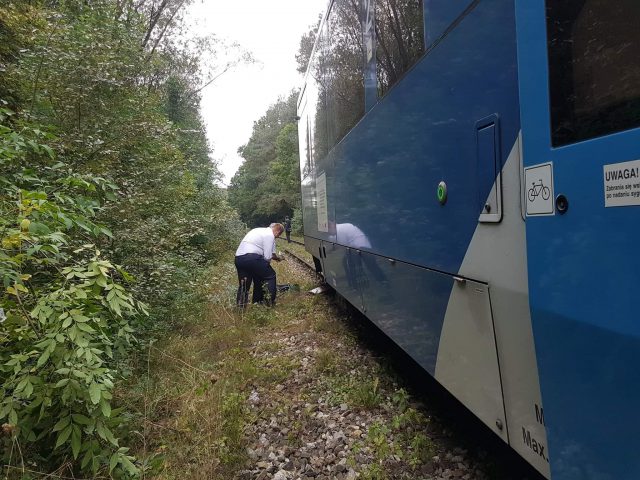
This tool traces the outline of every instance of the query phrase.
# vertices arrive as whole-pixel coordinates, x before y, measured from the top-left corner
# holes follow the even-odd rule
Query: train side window
[[[546,4],[552,146],[556,147],[640,126],[640,63],[637,58],[640,47],[640,2],[636,0],[547,0]]]
[[[323,159],[328,154],[328,120],[327,111],[328,81],[326,73],[326,62],[328,46],[328,38],[326,22],[323,27],[318,33],[318,38],[313,56],[310,62],[309,71],[307,78],[308,107],[310,112],[309,126],[310,124],[310,164],[312,165]]]
[[[312,157],[311,146],[312,144],[310,128],[310,120],[308,110],[308,96],[307,89],[306,87],[300,101],[299,110],[300,119],[298,125],[300,168],[301,179],[303,179],[312,173]]]
[[[424,10],[423,0],[375,0],[375,25],[378,93],[381,98],[423,54],[425,50],[423,14]]]
[[[363,68],[364,48],[361,26],[361,2],[357,0],[334,0],[328,20],[328,39],[324,67],[327,80],[327,101],[329,125],[328,138],[329,148],[333,147],[351,130],[364,114],[365,105]]]

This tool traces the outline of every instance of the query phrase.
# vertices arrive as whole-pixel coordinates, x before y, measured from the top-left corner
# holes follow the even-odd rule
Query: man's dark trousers
[[[253,282],[253,290],[252,303],[260,303],[264,302],[263,284],[267,283],[270,296],[267,302],[269,304],[275,304],[276,292],[276,273],[268,262],[259,254],[247,254],[235,257],[235,264],[238,274],[239,285],[236,299],[238,306],[245,306],[248,302],[248,294]]]
[[[291,239],[290,238],[291,234],[291,230],[285,230],[286,238],[288,243],[291,243]]]

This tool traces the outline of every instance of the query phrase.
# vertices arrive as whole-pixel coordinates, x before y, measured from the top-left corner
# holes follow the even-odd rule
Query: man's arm
[[[266,236],[263,240],[263,257],[268,261],[274,260],[275,248],[275,237],[271,236]]]
[[[276,243],[275,238],[274,238],[272,254],[272,260],[278,261],[279,262],[283,260],[283,257],[282,257],[276,253]]]

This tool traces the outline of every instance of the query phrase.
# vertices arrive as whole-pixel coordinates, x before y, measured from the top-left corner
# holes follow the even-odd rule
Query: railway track
[[[314,274],[318,275],[314,266],[303,259],[294,253],[290,250],[284,247],[283,252],[287,257],[293,259],[297,263]],[[298,245],[304,245],[304,243],[292,240],[291,239],[291,243],[294,243]],[[285,241],[287,240],[282,240]]]
[[[414,361],[358,310],[335,296],[335,306],[349,318],[350,327],[356,336],[359,344],[375,356],[384,357],[397,377],[412,394],[416,398],[422,402],[421,411],[427,418],[433,417],[438,429],[449,430],[449,433],[437,432],[435,440],[442,448],[447,449],[451,443],[465,446],[464,450],[458,449],[458,453],[448,455],[442,459],[443,465],[460,456],[463,450],[467,465],[462,469],[458,468],[457,472],[467,472],[473,480],[488,478],[470,471],[474,468],[484,471],[497,471],[497,478],[504,480],[545,480],[533,468],[504,444],[472,414],[428,374],[421,369]],[[283,245],[282,251],[286,256],[322,280],[322,276],[316,273],[315,267]],[[478,446],[482,454],[476,456],[475,451]],[[303,243],[291,240],[292,244],[304,245]],[[286,238],[279,241],[286,242]]]
[[[290,251],[286,249],[283,250],[283,251],[287,257],[291,258],[299,264],[310,271],[311,272],[315,274],[316,272],[314,267],[298,256]]]

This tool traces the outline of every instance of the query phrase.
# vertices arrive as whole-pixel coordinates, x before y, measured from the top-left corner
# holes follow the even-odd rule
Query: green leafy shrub
[[[0,420],[8,425],[13,437],[4,442],[17,442],[35,458],[79,458],[81,468],[95,473],[102,468],[134,475],[137,470],[124,447],[120,447],[116,434],[125,421],[119,410],[111,408],[112,393],[117,375],[113,367],[135,341],[135,322],[146,306],[134,299],[121,283],[128,274],[101,256],[93,241],[102,236],[110,237],[112,232],[92,220],[101,207],[101,199],[113,196],[114,186],[103,178],[76,174],[63,161],[56,161],[52,149],[41,142],[52,138],[35,128],[22,128],[19,132],[8,126],[0,126],[0,167],[4,174],[0,181],[0,270],[3,280],[0,323]],[[13,112],[1,109],[0,120],[7,121]]]
[[[3,282],[0,293],[0,424],[6,423],[3,461],[16,463],[15,451],[33,471],[59,473],[62,465],[70,477],[81,471],[119,478],[137,472],[123,442],[135,447],[141,436],[131,434],[125,420],[137,415],[132,404],[127,411],[112,407],[112,392],[120,377],[136,369],[136,359],[126,355],[177,325],[203,314],[211,281],[203,275],[236,245],[244,226],[228,204],[225,191],[215,185],[220,178],[199,112],[199,93],[216,74],[216,55],[228,47],[211,39],[180,39],[182,13],[190,2],[164,2],[158,8],[152,0],[133,2],[101,0],[89,2],[12,2],[0,9],[0,166],[0,272]],[[230,50],[228,68],[238,63]],[[151,316],[143,323],[145,304]],[[211,61],[199,62],[204,52]],[[120,390],[115,398],[128,398]]]

